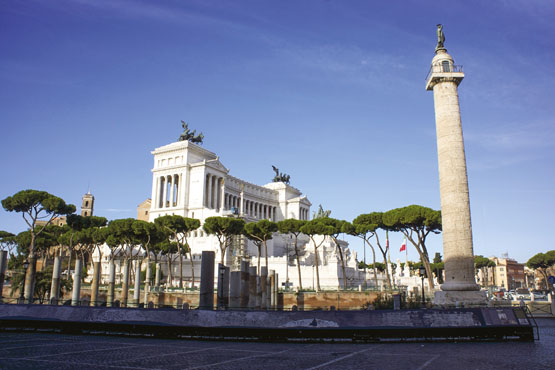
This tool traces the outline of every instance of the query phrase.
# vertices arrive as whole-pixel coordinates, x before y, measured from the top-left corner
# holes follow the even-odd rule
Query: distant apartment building
[[[490,268],[491,286],[495,286],[499,288],[503,288],[506,290],[513,290],[517,288],[525,287],[527,286],[524,268],[524,264],[520,263],[513,259],[506,257],[501,258],[497,257],[489,257],[497,266]]]

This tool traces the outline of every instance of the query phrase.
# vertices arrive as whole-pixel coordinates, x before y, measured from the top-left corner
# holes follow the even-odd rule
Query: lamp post
[[[419,269],[419,273],[421,278],[422,286],[422,305],[425,305],[425,301],[424,284],[424,280],[426,277],[426,270],[424,266],[422,265]]]
[[[22,287],[20,292],[20,296],[19,303],[25,303],[25,299],[24,295],[26,279],[26,272],[29,266],[29,264],[28,260],[25,260],[23,264],[24,269],[23,276]]]

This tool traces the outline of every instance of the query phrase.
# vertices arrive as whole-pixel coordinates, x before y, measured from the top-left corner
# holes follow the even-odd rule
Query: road
[[[119,337],[65,335],[44,333],[0,333],[0,369],[7,369],[212,369],[260,369],[271,370],[284,369],[288,370],[305,369],[446,369],[450,370],[465,369],[551,369],[555,367],[555,319],[537,319],[540,329],[540,340],[533,343],[507,342],[474,343],[470,342],[452,343],[387,343],[365,344],[337,343],[271,343],[171,340]]]

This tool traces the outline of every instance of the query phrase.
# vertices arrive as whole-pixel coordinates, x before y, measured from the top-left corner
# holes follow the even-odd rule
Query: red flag
[[[400,253],[401,252],[406,250],[406,240],[404,237],[403,243],[400,249]]]

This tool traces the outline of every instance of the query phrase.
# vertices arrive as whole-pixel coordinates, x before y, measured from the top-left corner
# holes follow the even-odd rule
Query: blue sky
[[[204,147],[217,153],[232,175],[260,185],[272,181],[272,164],[291,175],[291,184],[307,194],[315,210],[320,203],[335,217],[350,220],[363,213],[417,204],[439,209],[439,200],[433,95],[425,90],[425,80],[434,51],[436,23],[443,23],[448,51],[467,74],[459,89],[468,168],[475,253],[490,256],[505,253],[523,263],[536,252],[551,250],[555,191],[555,117],[555,3],[543,1],[399,1],[383,2],[351,1],[171,1],[63,0],[59,1],[7,1],[0,4],[0,120],[3,144],[0,148],[1,173],[0,199],[26,188],[46,190],[77,205],[89,186],[96,199],[96,214],[110,218],[135,217],[137,205],[150,196],[152,159],[150,150],[178,139],[181,119],[205,135]],[[16,232],[26,229],[21,216],[0,210],[0,229]],[[392,234],[392,260],[402,256],[398,251],[402,237]],[[431,254],[441,250],[441,235],[428,238]],[[361,242],[353,239],[353,249],[361,251]],[[408,258],[418,258],[411,246]]]

